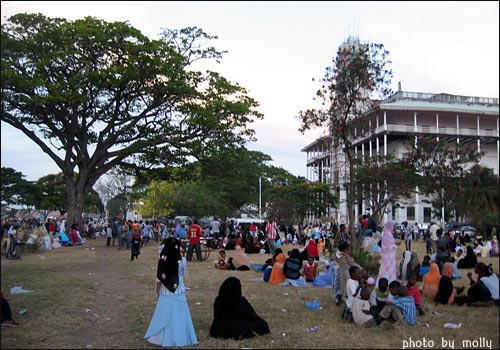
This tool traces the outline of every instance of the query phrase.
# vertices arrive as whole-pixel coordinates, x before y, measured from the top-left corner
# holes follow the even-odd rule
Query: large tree
[[[420,182],[421,178],[416,172],[414,168],[410,167],[399,158],[392,153],[385,155],[365,155],[356,159],[356,172],[353,177],[356,185],[356,192],[358,199],[358,203],[365,203],[366,207],[370,208],[371,214],[374,218],[376,222],[382,222],[382,218],[389,204],[399,208],[399,200],[411,198]]]
[[[1,120],[19,130],[40,147],[62,170],[67,188],[68,222],[80,222],[84,200],[97,180],[109,170],[118,165],[135,175],[139,181],[152,173],[153,169],[179,165],[196,158],[202,158],[224,148],[242,144],[253,137],[254,131],[246,126],[255,118],[263,118],[256,110],[257,102],[247,96],[246,90],[212,71],[203,72],[190,69],[193,62],[204,59],[219,60],[223,53],[205,44],[215,38],[195,27],[178,30],[163,30],[159,39],[153,41],[125,22],[110,23],[90,17],[73,21],[57,18],[49,18],[39,14],[16,14],[2,24],[1,86],[2,106]]]
[[[419,192],[424,194],[431,195],[434,211],[433,215],[445,221],[450,221],[451,218],[457,218],[461,217],[465,214],[463,206],[457,205],[463,201],[465,190],[468,186],[469,177],[470,170],[478,166],[482,157],[484,152],[478,150],[476,144],[450,142],[444,139],[439,140],[433,137],[417,137],[416,142],[408,143],[409,151],[403,155],[402,161],[404,166],[413,168],[420,176]]]
[[[321,182],[308,182],[304,177],[300,177],[286,183],[275,184],[269,192],[269,203],[266,208],[268,215],[273,217],[278,222],[285,225],[297,224],[301,225],[306,217],[309,212],[315,217],[327,216],[328,210],[337,204],[337,199],[330,192],[329,185]]]
[[[389,68],[388,52],[382,44],[370,43],[363,43],[356,39],[350,38],[339,47],[336,57],[326,69],[325,76],[321,81],[322,85],[316,94],[321,103],[321,107],[300,112],[298,117],[301,122],[300,131],[304,132],[309,129],[320,128],[324,130],[326,136],[331,137],[335,144],[343,153],[344,166],[338,168],[346,170],[342,175],[344,188],[347,194],[346,206],[351,236],[355,247],[359,246],[354,231],[356,222],[353,210],[356,199],[356,184],[353,178],[355,174],[355,162],[356,154],[352,142],[355,138],[355,130],[362,127],[362,123],[366,123],[362,116],[364,112],[371,109],[381,99],[388,97],[391,93],[390,85],[393,72]]]

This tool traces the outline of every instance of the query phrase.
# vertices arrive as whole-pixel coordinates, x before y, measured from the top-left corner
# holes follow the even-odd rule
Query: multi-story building
[[[499,175],[500,132],[499,119],[499,98],[461,96],[442,93],[435,94],[430,93],[404,92],[400,87],[395,94],[377,104],[377,108],[368,111],[363,115],[369,127],[362,130],[356,130],[355,137],[352,142],[356,152],[386,155],[390,152],[400,156],[406,151],[403,141],[411,137],[425,136],[460,143],[475,143],[479,151],[484,151],[485,155],[481,160],[481,165],[493,169],[494,174]],[[337,221],[348,223],[346,204],[346,195],[343,184],[345,171],[342,152],[329,137],[323,137],[304,147],[301,151],[307,153],[307,180],[330,183],[332,193],[339,198],[339,206],[331,209],[329,215]],[[416,193],[413,198],[400,204],[400,208],[388,207],[383,220],[392,219],[398,222],[409,221],[421,223],[437,220],[432,216],[432,209],[422,196]],[[367,211],[367,203],[357,203],[353,206],[356,219]]]

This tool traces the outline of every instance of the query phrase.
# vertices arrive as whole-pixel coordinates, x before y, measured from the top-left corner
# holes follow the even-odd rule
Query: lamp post
[[[261,210],[262,195],[261,184],[261,180],[262,178],[263,177],[259,176],[259,219],[262,219]]]

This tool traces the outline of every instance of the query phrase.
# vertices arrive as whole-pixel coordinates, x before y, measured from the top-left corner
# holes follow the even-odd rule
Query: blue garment
[[[61,239],[61,245],[65,246],[69,243],[69,239],[67,235],[66,236],[65,232],[61,231],[60,230],[59,235]]]
[[[429,271],[430,269],[430,266],[420,266],[419,268],[421,276],[422,280]]]
[[[412,326],[416,324],[416,308],[414,298],[410,296],[406,296],[404,297],[397,297],[392,301],[393,305],[397,307],[401,310],[405,320],[407,324]]]
[[[155,310],[145,335],[144,339],[153,344],[165,347],[179,347],[197,345],[198,343],[185,293],[185,287],[183,281],[183,276],[187,272],[186,258],[183,256],[179,266],[179,285],[173,294],[162,283],[160,293]]]
[[[335,270],[336,270],[335,266],[332,262],[326,271],[325,271],[321,273],[314,279],[313,284],[315,286],[323,287],[326,286],[330,287],[333,285],[333,281],[335,274]]]
[[[269,281],[271,274],[272,270],[272,266],[268,266],[264,272],[263,279],[265,282],[269,282]]]
[[[453,269],[453,279],[460,279],[461,277],[461,275],[459,271],[456,263],[452,263]]]
[[[187,230],[183,227],[181,227],[178,232],[178,237],[181,239],[185,239],[187,235]]]
[[[286,280],[279,285],[283,285],[281,286],[291,285],[295,287],[307,286],[308,285],[303,276],[301,276],[297,279],[289,279],[291,278],[284,279]]]

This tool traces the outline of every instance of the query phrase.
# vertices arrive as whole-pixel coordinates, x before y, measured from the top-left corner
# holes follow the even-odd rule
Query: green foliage
[[[346,178],[345,184],[347,193],[346,204],[349,217],[348,223],[356,223],[353,209],[356,199],[356,185],[353,178],[356,173],[355,166],[355,154],[352,142],[357,128],[362,127],[366,122],[363,118],[363,113],[373,107],[379,99],[383,99],[391,94],[390,86],[392,71],[386,67],[391,63],[388,59],[388,52],[382,44],[372,44],[361,43],[358,39],[350,38],[340,46],[331,66],[327,67],[324,77],[321,81],[322,85],[316,95],[322,102],[322,108],[300,111],[298,118],[301,122],[299,130],[303,132],[315,128],[322,128],[326,135],[332,139],[343,153],[345,164],[338,171],[345,171],[338,178]],[[353,231],[355,226],[350,224],[352,241],[356,247],[356,239]]]
[[[367,251],[362,248],[358,250],[353,252],[353,257],[355,261],[363,267],[367,271],[370,276],[377,276],[379,272],[380,265],[380,261],[379,256],[374,255]]]
[[[16,14],[3,23],[1,35],[2,44],[1,67],[2,120],[20,131],[39,146],[62,170],[67,189],[68,222],[77,221],[83,209],[83,201],[99,177],[118,165],[134,174],[140,183],[152,178],[155,171],[166,166],[177,166],[240,145],[253,138],[254,131],[246,126],[263,115],[255,110],[259,103],[248,96],[244,88],[229,81],[215,72],[202,72],[191,69],[191,63],[202,59],[219,60],[224,54],[205,44],[215,38],[194,27],[177,30],[165,29],[158,40],[150,40],[126,22],[107,22],[91,17],[70,21],[59,18],[49,18],[41,14]]]
[[[367,154],[356,159],[355,167],[356,171],[353,177],[357,191],[357,196],[371,209],[371,213],[379,223],[389,204],[397,203],[402,198],[410,198],[420,180],[420,176],[415,173],[415,169],[404,165],[402,161],[391,152],[387,156],[379,155],[370,156]]]
[[[24,179],[26,176],[12,168],[2,167],[1,170],[1,197],[2,203],[8,204],[20,205],[33,206],[36,189],[36,187],[33,182],[28,181]]]
[[[268,209],[268,214],[276,219],[280,223],[287,225],[298,223],[302,223],[308,213],[310,213],[316,217],[326,216],[329,206],[334,206],[337,200],[330,192],[328,184],[317,182],[309,182],[304,178],[300,177],[287,183],[281,184],[276,184],[269,193],[270,202]]]
[[[416,173],[420,174],[419,189],[421,193],[433,195],[432,205],[435,209],[434,214],[437,218],[442,218],[441,208],[445,208],[445,220],[449,221],[453,218],[458,218],[464,215],[465,206],[459,204],[463,202],[465,190],[468,186],[474,184],[471,180],[470,169],[473,169],[479,165],[483,152],[479,152],[476,146],[472,144],[449,142],[445,140],[437,140],[434,138],[419,137],[416,142],[409,142],[407,145],[409,151],[402,156],[403,166],[414,168]]]

